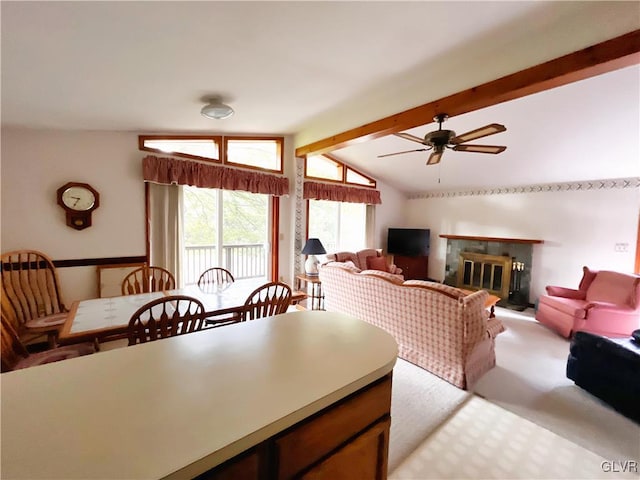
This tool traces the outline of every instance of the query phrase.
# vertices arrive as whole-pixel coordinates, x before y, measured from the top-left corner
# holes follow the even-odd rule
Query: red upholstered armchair
[[[547,294],[540,297],[536,317],[538,321],[557,331],[567,338],[572,336],[574,332],[581,330],[604,336],[614,337],[619,336],[629,336],[633,330],[640,328],[640,276],[609,271],[593,271],[583,266],[584,274],[577,290],[554,286],[546,286]]]

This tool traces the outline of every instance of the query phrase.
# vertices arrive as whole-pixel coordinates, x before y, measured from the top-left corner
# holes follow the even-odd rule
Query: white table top
[[[214,314],[221,314],[239,310],[244,304],[247,298],[256,288],[265,283],[263,279],[243,280],[228,284],[218,290],[205,293],[196,285],[190,285],[182,288],[160,292],[145,293],[105,298],[98,298],[74,302],[70,310],[70,318],[60,331],[59,338],[62,343],[91,340],[93,336],[102,337],[115,334],[124,333],[132,315],[141,307],[151,301],[166,295],[185,295],[195,297],[203,303],[206,312]]]
[[[78,303],[73,322],[70,329],[70,333],[74,334],[80,332],[110,328],[118,326],[127,325],[132,314],[136,312],[139,308],[152,301],[165,296],[163,292],[152,292],[131,295],[84,300]]]
[[[383,330],[347,315],[318,311],[301,311],[180,336],[3,374],[0,376],[2,401],[2,478],[128,479],[194,476],[255,445],[390,372],[395,364],[398,349],[395,340]]]

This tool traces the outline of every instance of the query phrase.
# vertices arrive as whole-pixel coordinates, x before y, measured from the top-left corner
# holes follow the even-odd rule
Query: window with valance
[[[278,278],[277,266],[278,236],[278,197],[289,194],[289,181],[283,174],[282,137],[168,137],[167,142],[161,137],[139,137],[140,150],[160,151],[169,156],[148,155],[142,159],[143,179],[148,183],[149,243],[150,263],[170,269],[182,285],[192,283],[209,263],[231,269],[237,278],[251,278],[264,276],[268,279]],[[251,213],[262,218],[267,226],[265,231],[261,230],[259,243],[253,240],[240,229],[233,233],[234,225],[242,221],[245,211],[233,210],[239,205],[243,208],[254,200],[260,204],[260,209],[253,209]],[[189,224],[195,214],[197,222],[215,222],[213,228],[204,228],[198,223],[198,233],[217,232],[212,238],[199,239],[194,246]],[[208,214],[204,220],[189,201],[194,196],[199,197],[197,207],[217,214]],[[210,198],[216,200],[210,205],[201,203]],[[248,232],[255,234],[255,228]]]
[[[352,168],[329,154],[310,156],[305,159],[305,179],[303,187],[303,197],[307,202],[307,238],[319,238],[329,253],[339,251],[355,251],[370,246],[373,241],[374,206],[381,203],[380,193],[376,188],[376,180]]]

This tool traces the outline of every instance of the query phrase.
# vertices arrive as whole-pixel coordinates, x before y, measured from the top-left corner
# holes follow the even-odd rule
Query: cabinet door
[[[391,377],[389,374],[385,379],[346,399],[335,406],[330,407],[319,415],[297,426],[277,439],[276,444],[278,456],[278,479],[288,479],[297,477],[299,473],[329,455],[344,443],[365,430],[380,419],[389,417],[391,398]]]
[[[402,274],[406,280],[426,280],[428,278],[428,256],[422,256],[412,257],[396,255],[393,260],[395,265],[403,270]]]
[[[369,429],[345,445],[329,457],[301,476],[306,480],[316,479],[349,480],[354,479],[369,480],[381,480],[387,478],[387,465],[390,419],[388,418],[375,424]]]
[[[261,473],[260,465],[264,462],[264,455],[260,447],[249,452],[233,458],[209,471],[199,475],[193,480],[258,480],[265,477]]]

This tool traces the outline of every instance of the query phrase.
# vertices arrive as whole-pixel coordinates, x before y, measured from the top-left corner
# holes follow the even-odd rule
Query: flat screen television
[[[425,256],[429,255],[430,243],[430,229],[388,228],[387,252],[390,254],[409,256]]]

